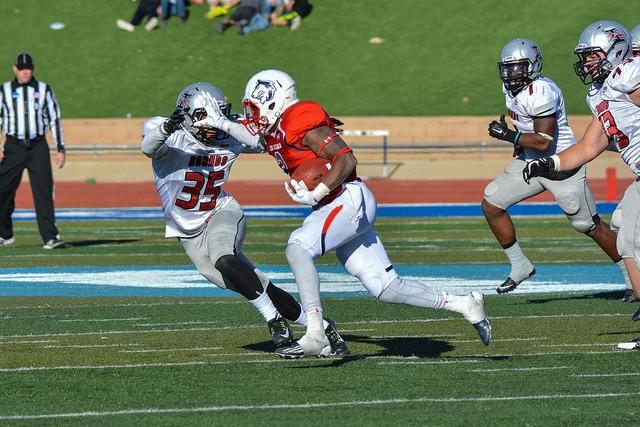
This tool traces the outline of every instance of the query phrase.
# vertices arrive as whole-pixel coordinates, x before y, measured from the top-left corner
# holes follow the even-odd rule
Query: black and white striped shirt
[[[21,140],[30,140],[45,136],[47,129],[50,128],[58,151],[64,151],[64,140],[60,120],[60,110],[52,88],[47,84],[32,78],[28,84],[21,84],[15,79],[3,84],[0,91],[0,106],[2,122],[2,132],[8,136]]]

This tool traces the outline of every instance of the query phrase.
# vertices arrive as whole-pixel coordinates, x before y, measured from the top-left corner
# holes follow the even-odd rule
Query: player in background
[[[632,52],[633,56],[640,56],[640,24],[639,24],[632,28],[632,29],[630,33],[631,35],[631,44]]]
[[[497,289],[498,294],[510,292],[525,280],[535,274],[535,268],[520,247],[516,237],[515,228],[507,209],[513,205],[545,191],[550,191],[576,231],[584,233],[593,239],[620,268],[629,284],[624,263],[616,249],[616,235],[596,212],[595,201],[586,179],[586,167],[579,165],[574,169],[554,173],[525,182],[522,175],[522,170],[527,161],[545,157],[564,151],[577,142],[568,122],[562,92],[552,80],[542,75],[542,54],[537,44],[529,39],[514,39],[506,44],[501,53],[501,60],[498,65],[508,113],[517,130],[509,129],[502,115],[500,121],[491,122],[488,129],[490,136],[513,144],[515,158],[494,181],[485,188],[482,208],[486,219],[492,231],[511,263],[511,270],[507,278]]]
[[[255,148],[247,147],[215,127],[194,127],[193,123],[206,117],[205,103],[215,104],[216,114],[223,115],[229,120],[230,105],[221,91],[209,83],[200,82],[189,85],[178,95],[175,112],[169,117],[154,117],[143,125],[142,153],[151,158],[156,186],[161,199],[166,220],[166,238],[176,237],[201,275],[218,287],[238,292],[250,301],[266,320],[274,343],[278,346],[291,342],[294,336],[286,318],[305,326],[307,321],[299,303],[290,295],[277,287],[244,256],[242,249],[246,228],[244,213],[235,199],[222,188],[228,177],[233,163],[241,152],[261,152]],[[347,354],[347,348],[331,320],[323,319],[323,330],[331,343],[332,353]]]
[[[594,159],[606,149],[610,142],[615,144],[622,159],[639,178],[626,189],[622,202],[622,219],[617,239],[617,248],[622,255],[634,288],[636,295],[640,295],[640,223],[640,57],[632,57],[629,31],[622,25],[612,21],[598,21],[584,28],[575,50],[578,60],[574,66],[576,73],[585,84],[589,85],[586,102],[594,115],[582,139],[574,146],[561,153],[531,161],[523,168],[523,176],[526,181],[579,167]],[[640,320],[640,309],[632,315],[632,320]],[[633,341],[636,349],[640,349],[640,339]]]
[[[301,301],[308,320],[306,334],[296,342],[276,349],[276,354],[285,358],[299,358],[326,354],[330,345],[322,331],[322,307],[320,299],[320,280],[314,263],[315,259],[334,249],[338,258],[352,276],[356,277],[372,295],[383,302],[454,311],[460,313],[474,326],[483,342],[488,345],[491,340],[491,326],[485,314],[482,294],[476,291],[462,297],[434,289],[423,283],[407,279],[398,275],[374,229],[377,205],[375,197],[356,175],[357,160],[352,151],[336,132],[333,121],[319,103],[298,100],[295,81],[286,73],[276,70],[265,70],[256,74],[248,81],[243,102],[246,114],[245,128],[222,117],[216,121],[212,118],[211,125],[220,128],[249,145],[254,146],[261,144],[287,174],[292,174],[296,168],[307,160],[319,157],[332,161],[333,166],[314,190],[310,192],[303,183],[292,180],[284,185],[292,199],[298,203],[314,207],[312,212],[305,219],[302,226],[291,233],[286,250],[287,259],[296,279]]]

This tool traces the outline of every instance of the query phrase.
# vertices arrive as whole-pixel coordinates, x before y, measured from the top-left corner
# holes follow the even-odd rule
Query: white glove
[[[314,206],[318,203],[314,196],[314,192],[309,190],[306,185],[303,181],[298,182],[292,178],[289,183],[286,182],[284,183],[285,189],[294,202],[305,205]]]
[[[205,102],[204,108],[208,116],[202,120],[195,122],[192,126],[199,127],[206,127],[218,129],[228,133],[230,126],[232,122],[223,114],[216,100],[208,93],[204,91],[203,95]]]

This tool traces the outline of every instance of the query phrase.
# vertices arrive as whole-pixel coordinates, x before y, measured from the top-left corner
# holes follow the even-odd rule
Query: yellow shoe
[[[222,16],[228,14],[228,13],[230,9],[228,5],[224,5],[226,6],[221,6],[211,7],[207,14],[206,15],[207,18],[211,20],[215,19],[217,17]]]

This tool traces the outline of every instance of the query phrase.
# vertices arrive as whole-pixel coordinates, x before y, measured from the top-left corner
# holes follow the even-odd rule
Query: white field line
[[[569,369],[573,368],[569,366],[555,366],[553,367],[533,367],[511,368],[484,369],[481,368],[469,370],[470,372],[479,373],[488,373],[503,372],[526,371],[533,371],[550,370]]]
[[[560,347],[565,347],[569,348],[578,347],[587,347],[606,346],[604,347],[611,346],[615,346],[619,343],[582,343],[578,344],[578,343],[574,344],[567,343],[563,344],[541,344],[537,346],[540,347],[545,347],[549,348]]]
[[[120,350],[119,353],[139,353],[162,352],[173,352],[190,351],[213,350],[219,350],[224,347],[217,346],[215,347],[204,347],[184,348],[162,349],[150,349],[128,350]]]
[[[43,347],[45,348],[100,348],[123,347],[127,347],[140,346],[143,344],[133,343],[126,344],[106,344],[98,345],[100,344],[90,345],[49,345]]]
[[[183,325],[207,324],[213,324],[220,323],[220,321],[189,321],[185,322],[165,323],[149,323],[135,324],[131,326],[138,327],[145,327],[160,326]]]
[[[202,305],[233,304],[244,304],[246,301],[238,299],[238,301],[231,300],[227,301],[218,301],[212,297],[206,301],[200,302],[192,302],[178,301],[174,302],[144,303],[109,304],[70,305],[55,305],[33,306],[23,306],[11,307],[13,306],[0,307],[0,310],[19,310],[42,309],[56,309],[60,308],[64,309],[75,308],[113,307],[146,307],[157,306]]]
[[[480,360],[474,359],[469,359],[465,360],[448,360],[426,361],[390,361],[386,362],[384,361],[375,363],[377,365],[431,365],[452,364],[475,363],[480,363]]]
[[[71,319],[55,320],[58,322],[111,322],[130,321],[147,320],[147,318],[143,317],[136,317],[132,318],[115,318],[93,319],[89,319],[91,318],[83,319]]]
[[[535,341],[546,340],[549,338],[545,337],[528,337],[526,338],[513,338],[497,339],[493,339],[492,342],[508,342],[529,341]],[[477,339],[468,339],[464,340],[449,340],[450,343],[475,343],[479,340]]]
[[[94,411],[70,413],[37,414],[25,415],[0,415],[0,420],[22,420],[68,418],[101,417],[109,416],[151,414],[186,413],[221,412],[260,411],[269,410],[306,409],[373,406],[390,405],[404,405],[414,403],[454,403],[510,401],[516,401],[570,399],[595,399],[639,396],[640,392],[630,392],[628,393],[602,393],[580,394],[560,394],[513,396],[489,396],[416,398],[412,399],[401,398],[382,400],[366,400],[293,404],[261,405],[243,405],[213,406],[186,408],[150,408],[128,409],[98,412]]]
[[[0,336],[0,340],[9,338],[65,336],[100,335],[139,333],[187,332],[192,331],[207,331],[237,329],[251,329],[265,327],[262,325],[238,325],[233,326],[210,328],[189,328],[146,330],[122,330],[91,332],[75,333],[65,333],[28,335],[6,335]],[[551,318],[572,318],[589,317],[593,318],[606,317],[628,317],[628,313],[611,313],[609,314],[573,314],[567,315],[563,314],[553,315],[508,316],[492,317],[491,320],[506,319],[528,319]],[[403,320],[372,320],[360,321],[340,322],[340,325],[356,325],[410,323],[420,323],[443,322],[455,320],[460,321],[465,320],[461,318],[443,318],[441,319],[425,319]]]
[[[13,344],[41,344],[56,343],[59,341],[57,340],[22,340],[20,341],[2,341],[1,340],[0,345]]]
[[[413,338],[445,338],[449,337],[462,336],[462,334],[420,334],[416,335],[373,335],[368,338],[373,339],[392,339]],[[340,334],[346,331],[340,330]]]
[[[584,377],[588,378],[605,377],[615,377],[636,376],[640,376],[640,372],[630,372],[628,373],[620,373],[598,374],[574,374],[570,376],[575,377]]]

